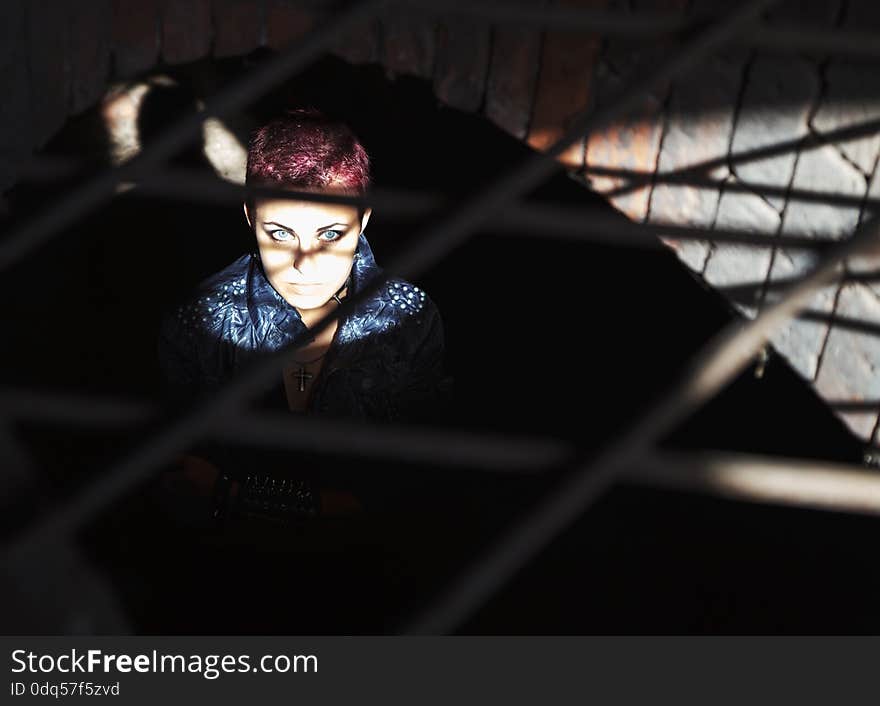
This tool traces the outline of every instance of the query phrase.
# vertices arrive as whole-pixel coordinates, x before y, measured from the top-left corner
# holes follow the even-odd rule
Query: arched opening
[[[697,347],[734,315],[729,306],[680,267],[674,255],[664,250],[628,250],[562,239],[508,235],[489,221],[480,234],[417,282],[436,300],[446,323],[450,369],[456,380],[455,414],[445,421],[452,428],[573,441],[587,455],[632,418],[634,411],[663,389]],[[299,538],[285,549],[271,544],[255,553],[253,536],[233,542],[176,533],[138,496],[92,525],[88,537],[95,561],[112,577],[140,632],[377,632],[397,617],[400,604],[431,592],[552,483],[555,476],[502,478],[430,469],[414,481],[405,464],[357,462],[406,501],[368,525],[345,521]],[[134,188],[42,249],[3,285],[8,302],[27,298],[14,311],[17,340],[9,351],[15,381],[90,394],[153,397],[159,383],[153,344],[157,317],[192,286],[251,246],[239,204],[151,196]],[[736,619],[721,606],[703,604],[694,592],[716,580],[750,601],[757,630],[779,617],[760,610],[766,596],[740,573],[754,561],[745,551],[757,551],[763,572],[774,572],[779,600],[803,580],[815,591],[789,604],[791,625],[804,619],[814,597],[838,584],[838,578],[823,583],[800,542],[777,538],[777,544],[762,544],[775,519],[764,509],[674,493],[618,488],[535,569],[472,624],[475,631],[582,631],[586,625],[621,631],[649,625],[658,630],[736,628]],[[382,69],[326,58],[239,116],[241,125],[256,122],[291,103],[313,102],[348,119],[374,155],[377,185],[438,193],[451,201],[487,187],[495,175],[513,167],[528,150],[477,116],[440,107],[428,85],[416,79],[388,80]],[[774,356],[759,380],[752,368],[667,444],[671,447],[727,449],[856,461],[861,447],[782,360]],[[81,485],[138,435],[137,428],[73,434],[64,429],[28,431],[59,497]],[[180,67],[141,109],[141,128],[199,105],[198,67]],[[426,218],[394,219],[377,211],[368,232],[380,265]],[[80,175],[42,184],[22,184],[9,195],[13,218],[25,218]],[[88,158],[79,151],[99,118],[94,110],[51,142],[44,154]],[[581,185],[559,174],[529,197],[545,203],[582,204],[591,197]],[[263,59],[258,55],[211,64],[209,74],[220,83]],[[604,577],[601,615],[578,602],[597,574]],[[664,572],[668,582],[649,599],[638,590],[666,560],[679,570]],[[803,574],[784,577],[773,553],[783,548],[799,558]],[[199,148],[178,159],[175,167],[213,172]],[[315,608],[279,619],[278,606],[288,601]],[[856,618],[857,606],[840,598],[839,625]],[[811,517],[791,511],[791,523],[815,532]],[[549,600],[562,583],[567,587],[562,601]],[[320,464],[317,455],[299,455],[297,460]],[[869,570],[837,563],[855,575]],[[717,560],[701,564],[709,546]],[[288,561],[292,549],[303,563]]]

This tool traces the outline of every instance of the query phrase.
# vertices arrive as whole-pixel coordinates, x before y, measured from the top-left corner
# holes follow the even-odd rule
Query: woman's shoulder
[[[365,298],[358,301],[352,313],[344,319],[339,338],[347,342],[363,341],[374,345],[378,342],[386,343],[399,353],[404,353],[409,349],[418,347],[422,341],[439,329],[442,336],[442,327],[438,310],[430,295],[421,287],[401,277],[382,272],[375,290]]]
[[[251,258],[251,254],[244,254],[222,269],[206,277],[199,282],[190,294],[165,313],[163,320],[163,329],[173,330],[185,337],[191,337],[200,332],[204,332],[220,325],[231,309],[244,301],[247,273]]]
[[[443,335],[443,321],[436,303],[424,288],[397,276],[389,276],[377,295],[383,304],[378,309],[378,321],[374,323],[380,331],[390,333],[402,352],[420,349],[430,342],[436,340],[437,345],[442,345]]]
[[[399,320],[419,320],[428,318],[436,313],[436,305],[425,290],[400,277],[394,276],[388,276],[379,294],[384,304],[390,307]]]
[[[369,327],[389,333],[393,330],[409,336],[422,337],[427,331],[441,326],[441,318],[437,305],[425,289],[399,276],[384,275],[383,282],[368,307]]]

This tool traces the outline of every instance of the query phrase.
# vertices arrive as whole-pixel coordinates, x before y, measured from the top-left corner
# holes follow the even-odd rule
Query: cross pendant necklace
[[[304,392],[305,388],[306,382],[314,377],[313,374],[306,372],[306,368],[301,365],[298,372],[294,374],[298,381],[298,392]]]
[[[292,361],[298,368],[298,372],[293,373],[291,377],[296,378],[298,386],[297,391],[303,394],[306,390],[306,384],[314,378],[314,374],[307,372],[305,366],[316,362],[322,359],[329,351],[329,347],[320,356],[308,361]],[[340,293],[350,284],[351,278],[350,274],[345,282],[331,297],[337,304],[341,304]]]
[[[302,393],[306,391],[306,384],[314,378],[314,374],[307,371],[306,366],[322,359],[327,354],[327,350],[319,356],[309,361],[292,361],[298,367],[298,371],[293,373],[291,377],[296,379],[298,387],[297,388],[298,392]]]

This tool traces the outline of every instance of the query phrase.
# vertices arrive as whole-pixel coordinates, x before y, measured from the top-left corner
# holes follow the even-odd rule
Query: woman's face
[[[346,280],[350,272],[360,233],[366,226],[371,210],[366,208],[362,218],[358,218],[358,207],[346,204],[335,204],[283,199],[257,199],[252,210],[245,204],[245,215],[254,230],[263,267],[270,282],[283,298],[299,310],[316,309],[326,304]]]

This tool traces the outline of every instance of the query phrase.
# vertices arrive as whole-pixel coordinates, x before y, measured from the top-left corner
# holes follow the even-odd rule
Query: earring
[[[342,286],[337,290],[337,292],[333,294],[331,298],[336,301],[337,304],[340,305],[342,304],[341,298],[339,297],[339,293],[351,285],[351,281],[352,279],[350,274],[349,274]]]

